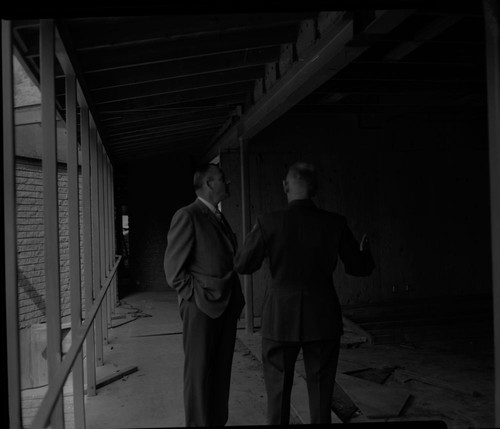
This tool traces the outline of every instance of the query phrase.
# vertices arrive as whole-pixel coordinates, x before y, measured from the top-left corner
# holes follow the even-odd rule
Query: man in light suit
[[[265,294],[263,305],[261,323],[263,368],[268,400],[268,423],[275,425],[289,425],[290,402],[296,358],[302,347],[308,390],[311,423],[331,423],[331,406],[341,337],[343,330],[340,304],[333,283],[333,274],[340,257],[348,274],[359,276],[369,275],[375,267],[364,235],[359,246],[348,226],[345,217],[318,208],[310,198],[315,195],[318,186],[316,173],[313,165],[301,161],[291,166],[283,185],[288,201],[288,208],[258,216],[255,224],[235,258],[235,269],[242,274],[249,274],[259,269],[264,259],[268,257],[272,280]]]
[[[164,263],[167,283],[177,291],[183,327],[184,369],[184,401],[186,426],[224,426],[228,418],[228,404],[231,370],[236,335],[237,321],[244,306],[244,300],[238,275],[234,270],[233,260],[236,250],[236,238],[229,225],[218,209],[218,203],[229,196],[229,187],[222,170],[216,164],[207,164],[196,170],[194,177],[194,187],[197,198],[193,203],[178,210],[173,216],[168,234]]]

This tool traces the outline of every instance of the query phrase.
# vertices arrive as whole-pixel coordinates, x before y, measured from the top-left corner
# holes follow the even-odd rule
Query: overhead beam
[[[244,93],[252,89],[253,84],[253,80],[246,80],[241,82],[222,84],[211,86],[211,87],[182,90],[175,92],[168,92],[151,95],[137,96],[137,98],[114,101],[113,100],[100,103],[96,106],[100,108],[123,109],[128,110],[133,109],[137,109],[168,105],[187,101],[204,99],[209,98],[233,94]]]
[[[273,46],[268,48],[258,49],[251,49],[234,53],[229,53],[217,55],[192,58],[184,60],[172,61],[168,61],[123,68],[100,72],[86,73],[85,76],[88,83],[93,89],[98,89],[121,85],[128,85],[136,83],[138,76],[144,82],[162,79],[183,77],[223,71],[266,64],[277,59],[280,54],[280,46]]]
[[[238,68],[240,69],[211,73],[206,73],[194,76],[168,79],[164,79],[121,86],[115,86],[94,91],[93,92],[94,99],[96,103],[118,101],[162,94],[178,92],[187,90],[202,89],[225,84],[252,81],[264,75],[264,65],[257,65],[252,67]]]
[[[160,125],[165,125],[186,124],[194,121],[226,117],[231,110],[227,108],[214,108],[201,111],[192,112],[188,111],[183,114],[170,115],[159,116],[161,115],[151,115],[151,118],[143,117],[140,119],[134,119],[133,115],[127,120],[128,114],[118,123],[114,122],[109,124],[106,129],[106,136],[118,132],[126,132],[130,130],[135,130],[139,128],[143,129],[153,127]]]
[[[223,36],[230,32],[250,30],[257,31],[276,27],[276,25],[284,26],[297,23],[304,19],[314,16],[314,11],[300,12],[274,13],[267,12],[247,14],[243,13],[239,14],[172,14],[155,16],[115,17],[71,19],[71,27],[74,34],[84,34],[78,47],[79,50],[114,45],[122,45],[139,41],[170,40],[178,40],[182,38],[203,37],[218,35]],[[101,32],[106,27],[106,33]]]
[[[111,139],[127,138],[131,136],[133,137],[137,135],[143,136],[147,136],[161,134],[171,131],[188,129],[191,130],[207,125],[220,125],[227,119],[227,115],[214,117],[204,119],[192,120],[181,122],[176,122],[171,124],[167,123],[154,126],[143,127],[117,131],[108,133],[107,136]]]
[[[370,76],[356,78],[336,78],[327,82],[314,92],[316,93],[345,92],[350,92],[373,93],[382,91],[385,92],[396,92],[435,91],[443,91],[449,93],[463,93],[464,85],[469,89],[479,92],[484,92],[485,88],[484,79],[453,80],[445,79],[431,79],[427,80],[405,79],[394,79],[378,78]]]
[[[409,79],[417,81],[442,80],[456,81],[465,80],[477,80],[484,79],[484,66],[480,63],[469,63],[441,64],[431,63],[425,64],[418,62],[381,62],[377,61],[371,62],[366,61],[360,62],[355,61],[350,65],[348,74],[350,79],[374,78],[391,80],[394,79]],[[368,65],[370,71],[368,75],[367,70]]]
[[[193,130],[185,129],[175,130],[170,132],[166,132],[159,134],[155,136],[144,136],[140,135],[134,136],[128,138],[116,139],[110,138],[111,144],[115,146],[119,145],[120,147],[124,147],[128,145],[133,146],[137,145],[138,142],[144,141],[148,142],[156,139],[160,139],[167,140],[172,137],[182,135],[193,135],[194,133],[204,131],[202,130],[217,129],[221,124],[207,124],[209,125],[200,126]]]
[[[160,104],[153,106],[148,105],[144,107],[136,106],[132,108],[126,109],[127,105],[117,106],[102,106],[104,109],[99,112],[99,115],[115,113],[147,113],[166,112],[179,109],[181,106],[186,109],[207,107],[214,108],[222,107],[229,108],[241,103],[247,93],[243,92],[233,92],[225,94],[216,94],[202,94],[193,99],[187,99],[183,100],[179,99],[174,101],[172,100],[164,100],[165,104]],[[114,107],[111,109],[108,107]]]
[[[260,100],[241,117],[243,134],[238,136],[238,126],[234,125],[217,141],[211,146],[204,156],[203,160],[209,160],[215,158],[221,148],[238,146],[239,138],[250,139],[333,76],[364,52],[369,46],[350,47],[346,46],[354,37],[353,19],[346,14],[342,19],[334,20],[330,27],[325,30],[321,38],[304,51],[302,55],[287,72]],[[390,10],[386,11],[378,11],[375,18],[364,30],[368,34],[378,34],[387,32],[394,28],[413,12],[412,10]]]
[[[408,55],[424,43],[434,38],[455,24],[460,21],[461,17],[454,15],[449,16],[441,16],[422,29],[414,36],[413,41],[401,43],[385,55],[384,60],[391,60],[395,61],[400,60]]]
[[[110,116],[101,121],[107,125],[106,129],[112,129],[113,127],[117,127],[121,128],[124,124],[144,123],[144,122],[182,117],[196,116],[200,115],[206,118],[207,114],[221,114],[221,111],[228,111],[229,109],[225,106],[214,107],[213,105],[208,107],[191,107],[187,108],[177,107],[179,108],[172,107],[171,108],[159,111],[156,110],[148,111],[119,112],[115,113],[101,112],[101,114],[106,114]]]
[[[139,151],[150,147],[167,146],[171,147],[171,143],[176,142],[188,140],[195,139],[207,136],[212,134],[212,131],[202,130],[194,133],[187,134],[174,136],[168,136],[163,138],[153,139],[146,140],[142,143],[139,141],[132,145],[126,145],[118,144],[111,149],[116,155],[122,152],[127,154],[132,151],[136,150]]]
[[[195,57],[235,52],[259,48],[265,48],[293,42],[296,36],[296,24],[281,28],[273,28],[260,30],[234,31],[224,36],[218,34],[211,36],[198,36],[194,38],[177,39],[172,41],[158,40],[127,45],[109,46],[102,48],[77,51],[82,63],[96,65],[93,69],[87,69],[87,71],[97,71],[110,70],[122,67],[129,67],[147,63],[186,59]]]

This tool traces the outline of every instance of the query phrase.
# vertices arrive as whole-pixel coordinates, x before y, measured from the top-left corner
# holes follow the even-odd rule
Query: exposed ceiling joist
[[[351,47],[347,45],[354,38],[354,21],[346,15],[341,20],[336,19],[315,44],[303,53],[302,60],[295,64],[276,84],[271,90],[246,113],[240,119],[241,123],[235,125],[216,142],[207,153],[205,157],[207,161],[214,158],[220,148],[235,147],[239,144],[238,136],[245,139],[251,138],[313,91],[364,52],[369,46]],[[386,11],[377,11],[374,20],[363,30],[368,34],[377,34],[389,31],[401,23],[413,11],[409,10],[390,10]],[[238,135],[239,130],[243,130],[242,135]]]

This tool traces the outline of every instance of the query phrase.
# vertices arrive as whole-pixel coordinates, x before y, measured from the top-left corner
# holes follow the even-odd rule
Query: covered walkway
[[[275,13],[194,13],[166,8],[145,14],[125,8],[115,15],[51,17],[34,8],[30,18],[14,13],[2,19],[3,207],[4,252],[0,266],[5,283],[3,299],[6,344],[2,354],[7,367],[5,390],[11,429],[182,427],[182,338],[175,294],[168,289],[162,267],[169,222],[176,209],[192,201],[192,170],[203,161],[219,162],[232,182],[232,196],[221,208],[242,244],[257,215],[284,205],[281,181],[289,163],[304,157],[316,163],[325,180],[317,206],[345,215],[352,224],[355,237],[369,231],[378,270],[368,279],[351,279],[341,270],[336,273],[337,292],[343,307],[387,304],[408,316],[404,323],[421,323],[429,311],[407,313],[407,303],[444,302],[484,295],[490,309],[487,335],[449,337],[439,330],[417,342],[398,340],[399,332],[372,332],[373,337],[398,339],[393,344],[357,343],[345,338],[338,370],[340,388],[332,406],[335,422],[442,420],[452,427],[499,427],[500,355],[499,315],[500,301],[500,122],[500,11],[496,1],[471,2],[466,8],[430,1],[359,1],[353,10],[350,1],[331,10],[282,11]],[[235,354],[229,425],[265,425],[265,395],[260,365],[259,313],[269,275],[263,270],[242,278],[246,302]],[[306,389],[300,360],[292,398],[294,423],[308,423]],[[377,312],[357,315],[366,328],[394,326],[394,319]],[[126,261],[133,292],[120,298],[118,280]],[[40,327],[46,337],[36,354],[27,338]],[[20,76],[16,64],[25,72],[29,97],[19,101]],[[124,216],[130,224],[127,253],[124,244]],[[32,361],[44,379],[33,381]],[[25,399],[28,390],[44,395]],[[372,415],[388,405],[392,412]]]

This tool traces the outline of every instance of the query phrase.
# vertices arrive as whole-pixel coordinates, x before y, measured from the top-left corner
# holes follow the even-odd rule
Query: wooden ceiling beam
[[[463,64],[442,64],[438,66],[432,66],[419,63],[407,62],[369,62],[369,68],[367,63],[354,61],[345,69],[339,73],[338,77],[348,77],[352,79],[363,79],[364,77],[372,79],[385,79],[389,80],[396,79],[402,79],[419,81],[438,80],[460,81],[465,80],[480,80],[484,74],[484,64],[477,63]]]
[[[486,111],[486,105],[469,105],[465,106],[455,105],[408,105],[386,104],[369,104],[340,103],[331,105],[298,105],[288,111],[287,115],[302,116],[334,116],[346,114],[394,115],[420,113],[430,113],[443,114],[455,116],[467,115],[482,114]]]
[[[89,70],[95,71],[140,65],[146,63],[180,60],[201,56],[213,55],[274,46],[294,42],[297,35],[297,29],[294,25],[281,28],[267,29],[255,32],[235,32],[225,35],[208,36],[170,41],[156,41],[140,44],[135,43],[131,46],[123,46],[84,50],[78,52],[81,62],[87,64],[98,64],[99,66]]]
[[[245,98],[245,94],[238,94],[232,94],[204,99],[194,100],[171,104],[170,105],[152,106],[148,108],[132,110],[126,110],[122,109],[114,110],[102,110],[98,113],[102,116],[105,115],[122,115],[149,114],[162,114],[172,112],[177,112],[181,109],[189,111],[214,108],[213,109],[219,108],[228,109],[228,112],[235,108],[243,102]]]
[[[119,143],[111,144],[110,148],[114,153],[125,152],[132,150],[140,150],[141,147],[156,146],[159,144],[164,144],[167,142],[169,143],[198,138],[212,135],[210,130],[203,130],[195,133],[176,135],[169,136],[165,136],[154,139],[144,139],[142,144],[140,140],[132,144],[123,144]]]
[[[257,31],[291,25],[313,16],[317,13],[311,10],[306,12],[262,13],[246,13],[236,14],[232,13],[212,14],[192,14],[126,17],[117,20],[112,18],[84,19],[72,19],[68,20],[73,35],[77,42],[76,46],[77,50],[100,47],[117,46],[132,43],[142,43],[146,41],[165,40],[180,40],[184,38],[203,37],[239,31]]]
[[[335,17],[318,40],[314,40],[287,72],[256,104],[243,114],[239,124],[232,126],[221,138],[214,142],[203,157],[203,161],[215,158],[221,148],[239,147],[239,138],[250,139],[291,108],[350,63],[365,51],[368,47],[350,47],[346,46],[354,37],[353,19],[346,14],[342,19]],[[378,34],[390,31],[406,19],[413,11],[388,10],[376,12],[374,20],[367,25],[363,31],[368,34]]]
[[[192,130],[207,125],[219,125],[227,119],[227,115],[206,119],[193,120],[179,123],[150,126],[146,128],[142,126],[138,128],[125,130],[121,130],[118,132],[109,132],[106,136],[114,140],[124,137],[140,135],[148,136],[147,135],[162,133],[174,130],[183,130],[188,129]]]
[[[238,94],[245,94],[253,88],[253,82],[243,82],[241,83],[234,83],[206,88],[182,91],[173,93],[159,94],[153,96],[139,97],[135,99],[120,101],[114,101],[97,104],[98,109],[115,110],[134,110],[151,108],[155,107],[166,106],[177,103],[216,98]]]
[[[207,124],[205,125],[196,127],[191,130],[186,128],[182,129],[175,130],[168,132],[157,133],[155,136],[151,136],[139,134],[135,136],[124,137],[115,139],[116,138],[109,138],[110,144],[114,145],[118,144],[122,147],[129,146],[134,146],[140,141],[156,139],[161,138],[167,138],[176,136],[189,135],[195,134],[204,130],[208,130],[217,129],[221,124]]]
[[[452,15],[453,16],[445,16],[439,17],[423,28],[414,35],[412,41],[410,42],[401,43],[385,55],[383,60],[398,61],[402,59],[424,44],[426,42],[434,38],[460,21],[461,17]]]
[[[243,68],[234,70],[211,73],[206,73],[194,76],[159,80],[117,87],[101,89],[97,91],[93,91],[93,96],[97,104],[104,102],[110,102],[137,98],[177,92],[189,90],[199,90],[220,85],[252,81],[263,76],[264,70],[264,66],[258,65],[256,66]]]
[[[117,121],[108,123],[106,126],[106,130],[110,133],[117,131],[124,131],[137,128],[146,128],[153,127],[160,124],[162,125],[166,124],[187,123],[194,120],[200,120],[218,117],[227,117],[231,110],[227,108],[211,108],[203,111],[178,113],[173,115],[152,115],[151,117],[143,116],[134,118],[131,114],[130,116],[126,115],[120,122]]]
[[[474,80],[470,79],[464,80],[436,79],[393,79],[375,78],[369,76],[362,78],[347,78],[343,79],[335,77],[328,81],[315,91],[316,94],[325,94],[333,92],[360,92],[364,93],[379,92],[405,92],[428,91],[443,91],[449,93],[463,92],[464,88],[476,92],[483,92],[486,88],[484,80]]]
[[[88,83],[93,89],[97,89],[123,85],[128,85],[137,83],[170,78],[175,78],[198,75],[204,73],[209,73],[261,65],[274,61],[280,56],[280,46],[274,46],[272,47],[224,54],[212,56],[193,58],[187,60],[145,64],[139,66],[85,74]]]

